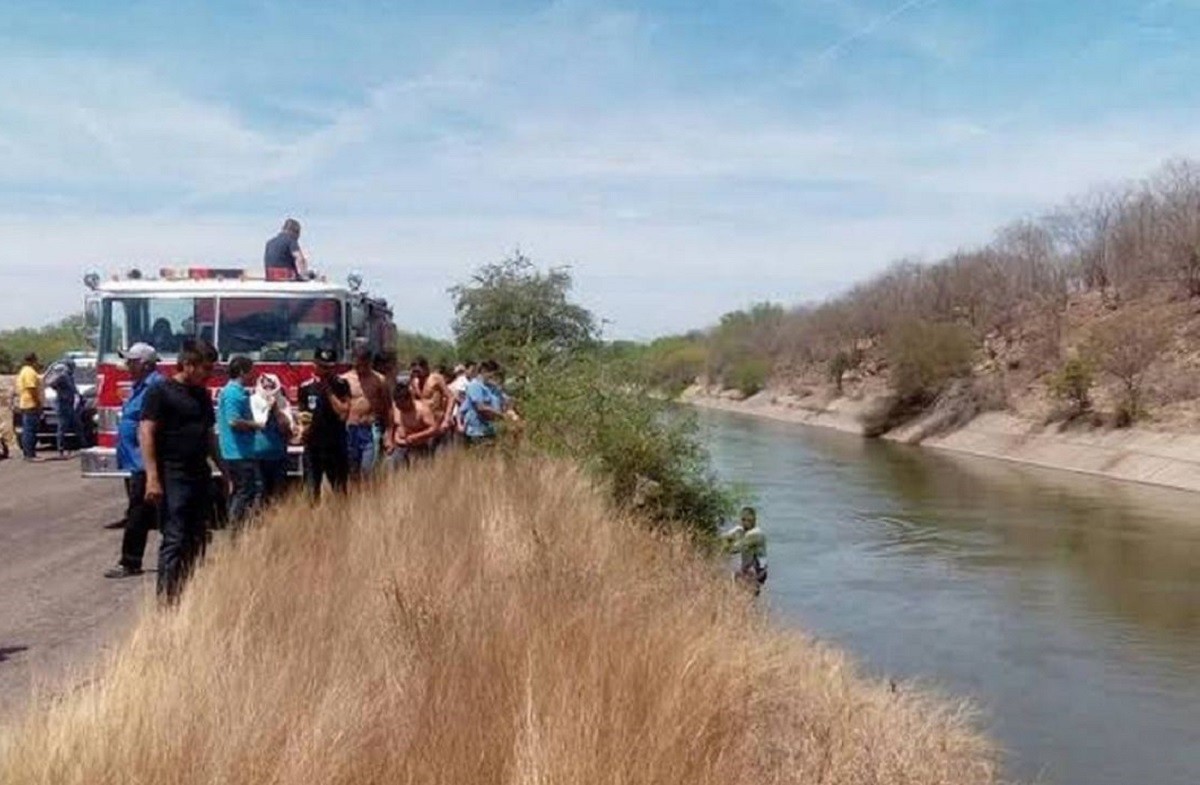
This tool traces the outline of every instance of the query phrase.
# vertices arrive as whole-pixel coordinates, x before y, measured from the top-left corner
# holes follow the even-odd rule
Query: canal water
[[[770,574],[767,595],[772,612],[853,653],[869,673],[913,679],[951,695],[969,697],[981,710],[981,724],[1006,750],[1006,775],[1020,780],[1075,785],[1197,785],[1200,781],[1200,496],[866,440],[851,435],[723,413],[700,412],[701,423],[719,474],[753,497],[769,539]]]

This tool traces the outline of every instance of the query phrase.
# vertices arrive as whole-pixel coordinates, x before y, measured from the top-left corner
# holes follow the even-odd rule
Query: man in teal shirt
[[[216,426],[221,456],[233,485],[228,509],[230,522],[235,528],[241,526],[258,505],[262,496],[262,478],[255,450],[255,434],[261,427],[254,420],[251,408],[249,386],[253,380],[253,361],[240,355],[229,363],[229,381],[218,394]]]

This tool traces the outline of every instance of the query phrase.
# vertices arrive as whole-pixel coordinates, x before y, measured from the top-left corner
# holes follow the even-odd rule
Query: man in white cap
[[[138,433],[147,391],[165,379],[156,369],[158,358],[155,348],[147,343],[136,343],[122,354],[131,378],[132,386],[123,404],[118,429],[117,454],[118,468],[129,471],[129,477],[125,480],[128,500],[121,554],[118,566],[104,572],[107,578],[121,578],[139,575],[143,572],[142,562],[149,529],[154,526],[157,513],[156,506],[146,502],[145,495],[147,477],[138,438]]]

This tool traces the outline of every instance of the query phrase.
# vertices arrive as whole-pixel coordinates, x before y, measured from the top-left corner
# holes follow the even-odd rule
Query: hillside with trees
[[[877,430],[886,430],[952,397],[964,420],[984,409],[1005,409],[1040,422],[1113,426],[1142,425],[1173,430],[1200,430],[1200,162],[1173,160],[1144,181],[1094,190],[1039,217],[1020,220],[1000,229],[989,244],[957,251],[931,264],[905,260],[828,302],[790,307],[766,303],[728,314],[709,330],[655,341],[646,351],[648,371],[660,385],[677,391],[695,378],[734,397],[754,395],[765,389],[815,407],[841,395],[886,401]]]

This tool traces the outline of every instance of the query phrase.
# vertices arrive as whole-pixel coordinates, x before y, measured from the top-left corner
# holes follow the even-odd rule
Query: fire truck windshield
[[[101,328],[101,353],[103,358],[111,360],[133,343],[144,341],[154,346],[162,357],[170,357],[178,352],[185,337],[198,336],[215,343],[223,361],[235,355],[245,355],[257,361],[311,361],[317,348],[326,346],[342,353],[344,329],[341,301],[329,297],[154,297],[131,296],[105,299]]]
[[[343,324],[341,303],[337,299],[324,297],[300,298],[264,298],[222,298],[219,307],[220,314],[217,338],[218,350],[223,361],[235,355],[245,355],[257,361],[312,361],[318,348],[327,347],[340,353],[343,340]]]

